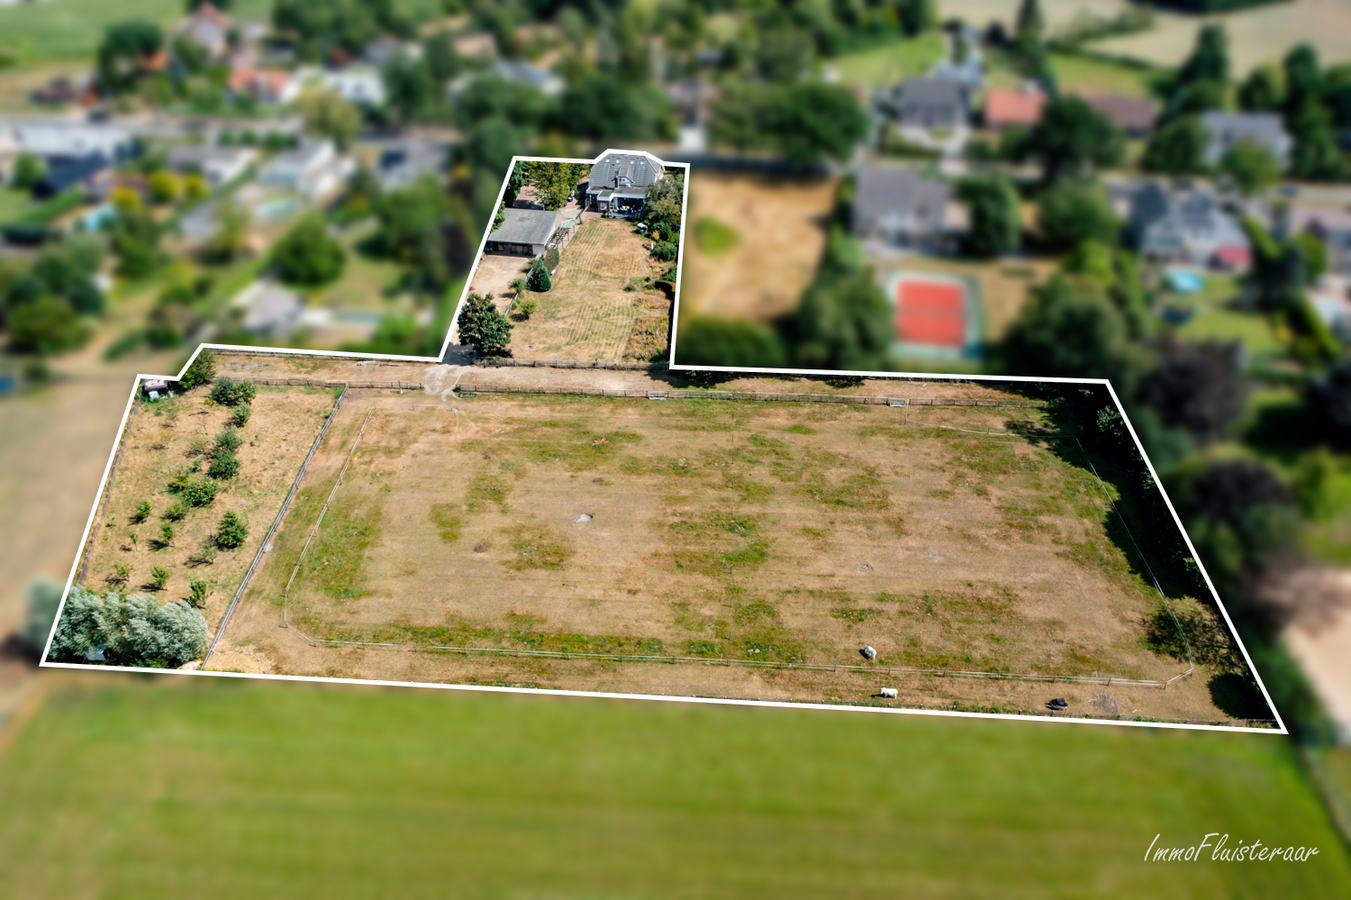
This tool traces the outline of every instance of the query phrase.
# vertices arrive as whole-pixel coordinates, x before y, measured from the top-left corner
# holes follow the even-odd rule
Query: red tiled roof
[[[1014,125],[1034,126],[1040,119],[1046,98],[1045,94],[1034,90],[1018,90],[992,89],[987,93],[984,114],[986,126],[998,128]]]
[[[1157,107],[1154,101],[1149,99],[1116,94],[1092,94],[1086,93],[1082,95],[1089,106],[1110,120],[1118,127],[1128,131],[1147,131],[1153,129],[1157,115]]]

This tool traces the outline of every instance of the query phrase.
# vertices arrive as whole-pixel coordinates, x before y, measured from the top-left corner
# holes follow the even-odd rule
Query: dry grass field
[[[343,405],[269,554],[227,631],[225,644],[248,655],[213,659],[210,668],[646,693],[865,703],[883,686],[898,686],[900,705],[1037,711],[1050,696],[1070,696],[1079,713],[1213,720],[1228,718],[1208,692],[1205,670],[1169,689],[887,675],[885,666],[1164,680],[1187,666],[1148,647],[1149,630],[1165,613],[1109,513],[1103,491],[1074,443],[1051,435],[1054,426],[1041,410],[895,408],[870,406],[489,395],[451,400],[357,392]],[[422,653],[306,644],[296,630],[318,640],[387,643],[407,650],[449,647],[685,658],[684,662],[528,658],[517,655]],[[291,630],[279,630],[285,586],[349,452],[351,466],[317,530],[286,603]],[[852,667],[838,670],[744,667],[742,662]],[[1008,433],[979,436],[933,425]],[[874,664],[860,656],[864,644],[878,650]]]
[[[322,424],[333,408],[334,392],[316,388],[283,388],[258,386],[251,419],[241,431],[240,471],[211,502],[200,508],[185,508],[182,520],[165,518],[170,509],[181,501],[166,487],[175,474],[198,466],[200,478],[207,467],[196,447],[204,445],[229,423],[230,411],[207,400],[205,389],[140,406],[130,422],[127,443],[110,492],[104,527],[96,526],[84,586],[92,590],[153,591],[152,570],[158,566],[170,572],[163,590],[155,592],[164,600],[188,599],[191,580],[205,580],[212,586],[203,613],[214,630],[291,485]],[[241,548],[204,553],[209,536],[227,509],[244,518],[250,534]],[[124,583],[116,578],[116,566],[130,566],[130,576]],[[142,501],[150,503],[151,513],[142,520],[135,513]],[[171,542],[163,543],[161,529],[167,523],[174,531]]]
[[[542,293],[527,291],[521,297],[535,299],[538,309],[529,319],[515,323],[511,343],[513,354],[521,358],[616,361],[636,358],[645,360],[666,355],[672,301],[652,286],[641,286],[649,275],[655,282],[670,264],[653,260],[645,240],[628,220],[591,218],[581,222],[576,236],[563,251],[550,291]]]
[[[837,179],[799,179],[699,171],[691,179],[688,220],[694,228],[704,218],[724,224],[735,236],[735,245],[712,252],[702,251],[695,240],[687,241],[680,300],[683,309],[702,315],[766,322],[795,310],[801,297],[816,272],[826,240],[826,223],[838,189]]]
[[[1148,32],[1109,39],[1090,45],[1095,49],[1118,55],[1137,58],[1160,66],[1173,67],[1184,61],[1194,45],[1197,29],[1210,22],[1222,23],[1228,36],[1232,72],[1235,79],[1245,77],[1251,69],[1265,62],[1278,62],[1296,45],[1307,42],[1316,49],[1323,66],[1351,61],[1351,41],[1347,41],[1347,30],[1351,23],[1351,4],[1344,0],[1292,0],[1241,11],[1202,17],[1156,11],[1156,28]]]

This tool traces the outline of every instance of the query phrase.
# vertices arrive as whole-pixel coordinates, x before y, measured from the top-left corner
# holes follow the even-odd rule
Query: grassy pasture
[[[288,619],[313,638],[409,645],[537,650],[856,666],[864,643],[878,648],[879,665],[1163,680],[1185,668],[1173,655],[1150,647],[1162,606],[1124,546],[1103,494],[1074,445],[1061,439],[993,437],[937,428],[1054,430],[1040,410],[911,410],[865,407],[486,395],[446,408],[410,398],[358,395],[339,415],[245,605],[254,609],[226,639],[253,648],[278,671],[424,680],[481,680],[575,688],[866,703],[878,678],[867,673],[741,670],[695,664],[605,664],[418,654],[417,671],[389,671],[409,659],[293,646],[276,633],[277,609],[293,565],[368,413],[363,437],[289,595]],[[1178,689],[1083,695],[1088,710],[1182,718],[1226,718],[1204,689],[1204,674]],[[911,704],[995,702],[1011,710],[1036,709],[1038,692],[1008,683],[945,684],[940,689],[911,684]]]
[[[164,26],[176,20],[183,13],[183,4],[177,0],[135,0],[131,3],[112,4],[98,0],[47,0],[47,2],[29,3],[0,8],[0,44],[15,46],[22,60],[79,57],[92,57],[108,26],[133,18],[145,19]],[[266,0],[239,0],[230,9],[231,16],[244,20],[267,21],[272,4]]]
[[[405,897],[821,897],[847,889],[855,897],[1330,897],[1351,895],[1351,860],[1299,768],[1291,742],[1270,736],[754,709],[291,684],[243,683],[167,676],[134,680],[97,672],[55,691],[0,758],[0,880],[9,896],[346,898],[396,894]],[[1150,841],[1189,846],[1215,830],[1247,842],[1320,847],[1308,863],[1143,863]]]

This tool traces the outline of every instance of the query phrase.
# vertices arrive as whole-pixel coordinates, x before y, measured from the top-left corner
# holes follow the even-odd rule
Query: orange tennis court
[[[904,343],[957,349],[965,347],[967,330],[964,289],[958,282],[905,277],[896,281],[895,294],[896,317],[895,322],[897,339]]]

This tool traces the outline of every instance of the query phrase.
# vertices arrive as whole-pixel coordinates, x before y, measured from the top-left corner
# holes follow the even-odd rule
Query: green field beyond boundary
[[[479,695],[446,691],[251,683],[165,676],[137,680],[103,673],[67,677],[0,759],[0,885],[12,897],[400,898],[838,897],[1351,897],[1351,860],[1298,768],[1289,740],[1271,736],[725,707],[593,699]],[[1210,832],[1230,833],[1232,842],[1317,846],[1320,854],[1302,863],[1177,862],[1144,863],[1150,841],[1190,847]]]

